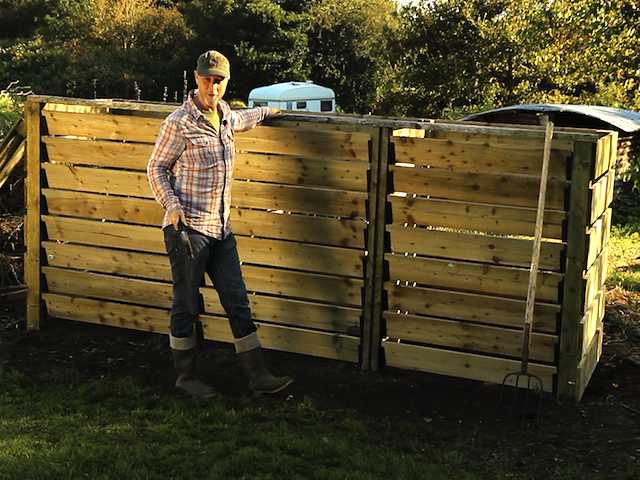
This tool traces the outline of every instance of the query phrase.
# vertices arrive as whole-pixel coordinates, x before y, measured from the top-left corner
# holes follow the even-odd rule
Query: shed
[[[268,106],[293,111],[326,112],[335,112],[335,94],[333,90],[329,88],[315,84],[311,81],[299,82],[288,82],[259,87],[254,89],[250,92],[248,101],[249,107],[258,106]]]
[[[535,125],[539,123],[538,114],[545,113],[549,115],[551,120],[559,127],[568,127],[615,130],[619,133],[617,150],[618,170],[623,173],[629,166],[631,162],[637,162],[640,157],[640,112],[616,108],[593,105],[547,104],[522,104],[480,112],[467,116],[462,120],[492,123],[523,124]]]

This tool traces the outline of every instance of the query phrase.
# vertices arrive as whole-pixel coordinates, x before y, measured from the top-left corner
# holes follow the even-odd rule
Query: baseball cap
[[[200,55],[197,61],[197,66],[196,70],[199,75],[208,76],[220,76],[226,78],[230,78],[230,65],[228,59],[221,53],[215,50],[210,50]]]

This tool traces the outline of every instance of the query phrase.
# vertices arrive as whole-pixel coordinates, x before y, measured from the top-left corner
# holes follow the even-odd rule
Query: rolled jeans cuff
[[[175,337],[171,334],[169,334],[169,338],[170,348],[174,350],[193,350],[196,346],[196,338],[195,333],[188,337]]]
[[[252,332],[252,333],[243,337],[234,339],[234,344],[236,353],[243,353],[260,347],[260,344],[258,336],[256,332]]]

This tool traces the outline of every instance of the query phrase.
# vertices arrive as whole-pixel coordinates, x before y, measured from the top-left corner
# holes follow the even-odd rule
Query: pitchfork
[[[543,388],[543,381],[536,375],[529,373],[528,367],[530,350],[536,287],[543,225],[543,221],[552,138],[553,138],[554,125],[545,114],[542,118],[542,124],[546,126],[542,168],[537,208],[532,257],[529,277],[522,346],[521,366],[519,371],[510,373],[505,376],[502,384],[501,405],[505,405],[504,394],[507,386],[511,385],[515,388],[513,401],[511,402],[510,413],[523,417],[529,414],[530,397],[534,398],[536,405],[534,414],[536,422],[540,414],[541,399]]]

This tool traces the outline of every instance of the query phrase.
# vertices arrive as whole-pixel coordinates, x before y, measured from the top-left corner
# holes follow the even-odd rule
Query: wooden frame
[[[355,362],[368,371],[390,366],[496,382],[518,363],[528,265],[535,214],[532,201],[539,176],[536,171],[544,137],[543,128],[346,115],[297,114],[274,120],[240,139],[232,217],[260,335],[266,347]],[[163,214],[149,191],[144,170],[159,124],[176,106],[111,100],[101,101],[31,96],[26,105],[27,144],[26,235],[27,325],[32,331],[40,328],[42,299],[52,316],[165,333],[170,286],[158,224]],[[552,199],[545,212],[531,368],[544,379],[544,389],[566,399],[580,400],[601,353],[604,283],[617,136],[608,132],[559,128],[552,143]],[[231,341],[223,311],[208,284],[203,287],[205,336],[218,341]],[[150,305],[144,289],[155,289],[157,302]],[[49,285],[43,293],[43,274]]]

